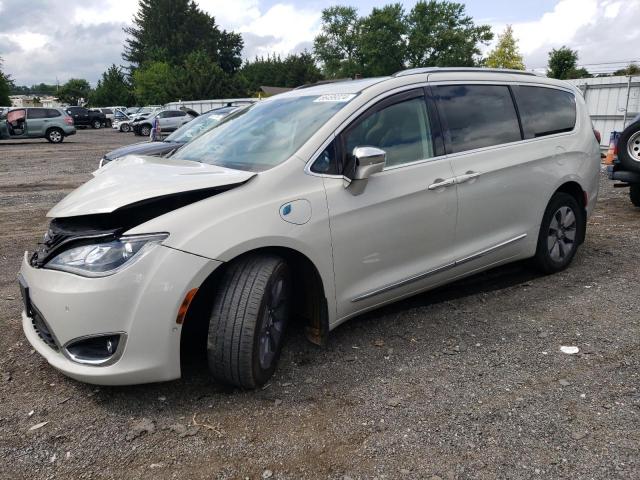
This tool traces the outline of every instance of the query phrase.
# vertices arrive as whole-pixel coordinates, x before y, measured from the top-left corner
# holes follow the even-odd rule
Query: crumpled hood
[[[111,163],[94,173],[95,177],[73,191],[49,211],[46,216],[56,218],[105,213],[109,213],[121,207],[145,200],[191,191],[208,189],[244,183],[257,173],[228,169],[196,162],[144,156],[127,156],[116,162]]]
[[[175,150],[183,145],[181,144],[170,142],[150,142],[147,141],[124,146],[109,152],[104,156],[110,160],[112,160],[129,155],[145,155],[160,156]]]

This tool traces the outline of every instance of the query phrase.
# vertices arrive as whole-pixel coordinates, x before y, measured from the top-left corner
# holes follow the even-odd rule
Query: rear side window
[[[44,109],[28,109],[28,118],[31,119],[41,119],[46,118],[46,110]]]
[[[54,109],[47,109],[46,112],[46,117],[49,118],[60,117],[61,115],[61,114],[58,110]]]
[[[574,95],[568,92],[556,89],[540,87],[520,86],[513,88],[522,122],[525,138],[534,138],[573,130],[576,122],[576,107]]]
[[[508,87],[496,85],[452,85],[432,87],[445,132],[445,137],[448,153],[453,153],[502,144],[521,140],[520,128],[514,104]]]

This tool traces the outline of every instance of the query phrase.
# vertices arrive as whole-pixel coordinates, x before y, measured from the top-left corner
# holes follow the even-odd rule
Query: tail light
[[[70,126],[73,126],[73,120],[70,116],[66,116],[64,119],[65,123]]]
[[[601,142],[601,134],[598,130],[594,129],[593,130],[594,134],[596,139],[599,145]]]

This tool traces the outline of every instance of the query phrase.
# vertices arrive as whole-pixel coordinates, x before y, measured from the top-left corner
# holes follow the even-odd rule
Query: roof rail
[[[453,72],[463,72],[486,73],[504,73],[524,75],[537,76],[535,72],[511,69],[477,67],[476,67],[422,67],[416,68],[408,69],[397,72],[392,75],[394,77],[408,76],[409,75],[430,73]]]
[[[320,85],[340,82],[347,81],[351,81],[352,79],[348,77],[345,78],[335,79],[322,80],[312,83],[305,84],[294,88],[294,90],[303,89],[312,87]]]

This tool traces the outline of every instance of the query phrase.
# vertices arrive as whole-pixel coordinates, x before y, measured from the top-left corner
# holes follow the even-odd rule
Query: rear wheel
[[[621,170],[640,172],[640,122],[636,122],[625,129],[618,140],[618,156],[621,166]]]
[[[101,121],[97,119],[92,122],[92,128],[95,129],[100,129],[102,125]]]
[[[210,372],[216,380],[244,388],[255,388],[265,384],[275,371],[280,354],[285,330],[290,315],[292,284],[290,269],[282,258],[271,255],[253,255],[242,259],[231,265],[224,274],[215,297],[209,325],[207,348],[208,361]]]
[[[64,135],[63,131],[58,128],[52,128],[47,131],[45,136],[47,140],[51,143],[60,143],[64,140]]]
[[[633,205],[637,207],[640,207],[640,184],[631,184],[630,187],[630,199]]]
[[[551,199],[544,214],[540,230],[534,262],[539,269],[546,273],[554,273],[565,269],[571,262],[576,254],[584,227],[585,217],[584,209],[580,206],[574,197],[564,192],[557,192]]]

